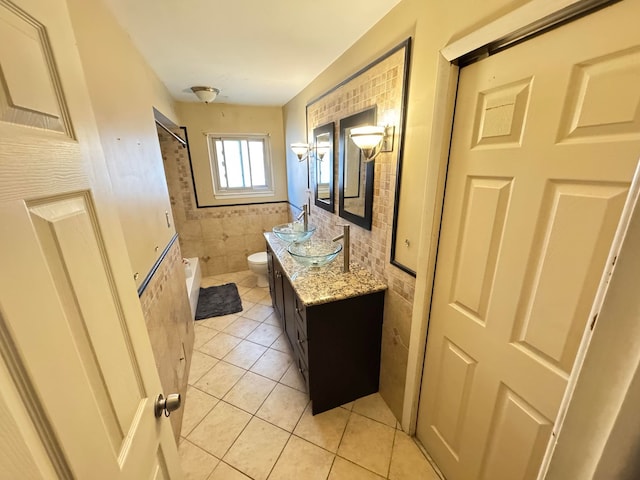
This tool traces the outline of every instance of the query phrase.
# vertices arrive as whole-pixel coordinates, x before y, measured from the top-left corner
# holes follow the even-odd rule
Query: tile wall
[[[173,244],[140,297],[143,312],[164,394],[179,393],[185,398],[187,387],[187,383],[194,340],[194,326],[187,294],[182,256],[179,244],[176,240]],[[183,409],[179,409],[171,414],[170,419],[176,440],[180,437]]]
[[[208,276],[247,270],[247,256],[253,253],[265,250],[265,242],[262,233],[271,230],[273,226],[288,222],[288,203],[284,202],[279,203],[197,208],[187,149],[183,147],[163,130],[158,129],[161,148],[174,219],[175,220],[183,257],[199,257],[203,276]]]
[[[385,299],[385,308],[383,329],[380,392],[396,416],[401,418],[407,365],[410,328],[415,286],[415,278],[394,266],[390,263],[394,201],[395,195],[398,143],[396,137],[394,152],[380,154],[375,161],[373,213],[372,231],[351,224],[351,258],[366,266],[385,280],[389,287]],[[377,120],[398,118],[402,100],[402,76],[404,65],[404,51],[400,50],[342,86],[307,107],[308,138],[312,138],[313,128],[335,121],[334,144],[334,185],[336,212],[332,214],[312,204],[310,221],[318,226],[317,235],[328,238],[341,233],[340,224],[350,223],[338,216],[338,164],[339,120],[373,106],[377,106]],[[311,178],[315,178],[312,161],[311,166]],[[299,213],[294,210],[291,215]]]

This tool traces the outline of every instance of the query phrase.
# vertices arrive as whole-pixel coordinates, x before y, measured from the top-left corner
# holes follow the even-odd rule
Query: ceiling
[[[211,86],[221,90],[216,102],[236,104],[281,106],[288,102],[401,0],[108,0],[104,0],[152,68],[177,101],[198,101],[189,88],[195,85]]]

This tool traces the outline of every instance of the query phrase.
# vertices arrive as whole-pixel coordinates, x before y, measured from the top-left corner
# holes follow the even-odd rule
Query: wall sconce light
[[[318,160],[322,161],[327,153],[329,153],[329,152],[331,148],[331,143],[329,142],[319,142],[316,144],[315,151],[315,155]]]
[[[309,147],[309,145],[304,143],[291,143],[290,147],[297,157],[300,162],[306,159],[308,155]]]
[[[315,146],[307,144],[301,143],[293,143],[289,146],[296,155],[300,161],[306,160],[309,156],[314,155],[318,160],[322,161],[322,160],[329,151],[332,145],[328,142],[318,142]]]
[[[363,153],[365,162],[373,161],[381,152],[389,152],[393,151],[393,142],[395,130],[394,126],[369,126],[355,127],[350,130],[350,136],[353,141]]]
[[[216,88],[203,86],[194,86],[190,88],[196,96],[197,96],[199,100],[205,103],[210,103],[214,101],[217,96],[220,92],[220,90]]]

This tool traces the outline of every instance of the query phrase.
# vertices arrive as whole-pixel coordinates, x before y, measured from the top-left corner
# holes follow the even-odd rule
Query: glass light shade
[[[196,96],[197,96],[199,100],[205,103],[210,103],[214,101],[220,91],[219,89],[211,87],[199,86],[195,86],[190,88]]]
[[[296,155],[300,161],[305,157],[308,151],[309,147],[307,144],[301,143],[293,143],[289,146]]]
[[[382,142],[385,136],[385,127],[379,126],[363,126],[350,129],[350,136],[354,143],[362,152],[365,162],[373,161],[380,152],[379,146]]]
[[[316,146],[316,154],[319,160],[322,160],[326,154],[330,151],[331,144],[328,142],[318,142]]]
[[[351,128],[350,135],[355,144],[361,149],[371,150],[378,146],[383,139],[385,134],[385,127],[381,126],[366,126],[362,127]]]

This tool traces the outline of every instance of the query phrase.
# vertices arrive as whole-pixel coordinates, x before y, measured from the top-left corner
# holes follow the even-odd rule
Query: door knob
[[[158,418],[164,413],[166,417],[170,417],[170,413],[178,409],[181,405],[181,394],[169,394],[165,400],[164,395],[159,394],[155,402],[154,409],[155,417]]]

